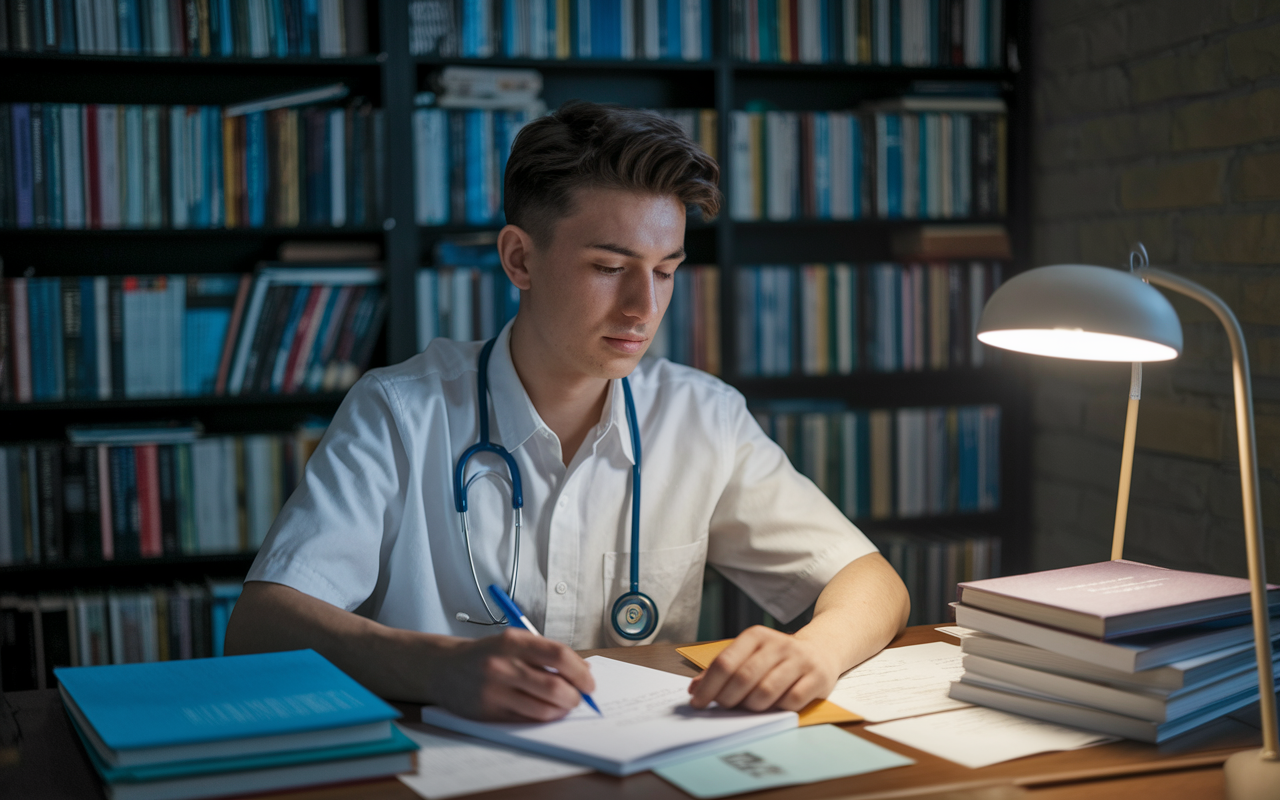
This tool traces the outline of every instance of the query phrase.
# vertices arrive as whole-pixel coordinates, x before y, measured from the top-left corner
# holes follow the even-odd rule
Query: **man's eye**
[[[597,270],[607,275],[615,275],[622,272],[624,268],[618,267],[613,267],[605,265],[596,265]]]
[[[655,270],[655,274],[662,280],[670,280],[673,276],[673,272],[664,272]]]

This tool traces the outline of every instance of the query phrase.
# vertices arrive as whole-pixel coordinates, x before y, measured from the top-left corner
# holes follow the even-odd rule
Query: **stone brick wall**
[[[1253,374],[1269,578],[1280,579],[1280,0],[1033,0],[1033,264],[1076,263],[1122,266],[1133,241],[1145,243],[1153,262],[1208,286],[1234,309],[1244,328]],[[1218,322],[1200,305],[1176,297],[1172,300],[1184,324],[1185,352],[1179,360],[1146,368],[1125,556],[1166,566],[1245,575],[1244,545],[1228,344]],[[1128,381],[1128,366],[1030,359],[1034,389],[1034,565],[1046,569],[1109,557]]]

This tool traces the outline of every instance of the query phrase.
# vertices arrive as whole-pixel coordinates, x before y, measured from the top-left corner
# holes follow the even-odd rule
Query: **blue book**
[[[485,113],[480,110],[469,110],[465,112],[465,149],[466,153],[465,188],[467,223],[481,225],[489,222],[488,209],[484,201],[483,184],[483,166],[484,160],[482,127],[485,121]]]
[[[860,118],[855,115],[850,118],[850,142],[851,152],[849,158],[852,193],[852,218],[857,219],[863,217],[866,211],[862,208],[863,156],[863,135]]]
[[[136,54],[140,52],[141,46],[141,36],[138,0],[118,0],[118,41],[120,52],[124,54]]]
[[[975,407],[962,407],[957,409],[958,445],[958,487],[957,510],[964,512],[979,510],[979,471],[978,467],[979,409]]]
[[[246,115],[246,149],[245,158],[247,163],[246,188],[248,204],[248,222],[251,227],[261,227],[265,226],[267,183],[269,171],[266,154],[265,112],[257,111]]]
[[[619,0],[590,0],[590,25],[591,54],[593,58],[618,58],[621,54],[621,33],[619,27]]]
[[[224,151],[222,139],[223,128],[222,121],[222,109],[217,106],[204,106],[205,138],[206,160],[208,167],[206,181],[206,204],[209,210],[208,224],[212,227],[221,227],[225,217],[225,207],[223,195],[223,155]]]
[[[196,760],[229,758],[380,741],[392,737],[391,722],[399,713],[311,649],[295,651],[215,658],[54,669],[65,706],[98,757],[109,767],[135,767]]]
[[[219,7],[218,11],[219,19],[219,33],[221,56],[236,56],[235,49],[230,6],[232,0],[217,0]]]
[[[34,167],[31,149],[32,145],[30,117],[30,105],[25,103],[14,103],[11,107],[14,177],[16,204],[16,220],[18,228],[30,228],[34,226]]]
[[[779,60],[777,44],[777,12],[775,0],[757,0],[758,17],[757,24],[758,30],[760,62],[773,62]]]
[[[49,228],[58,229],[64,228],[63,176],[62,151],[62,120],[61,105],[52,103],[43,103],[42,107],[43,115],[43,130],[45,131],[44,154],[46,196],[47,200],[46,223]]]
[[[300,54],[306,56],[318,54],[318,0],[303,0],[303,21]]]
[[[701,13],[700,17],[701,21],[702,57],[703,62],[712,60],[712,45],[711,20],[712,8],[709,0],[701,0]]]
[[[883,162],[880,166],[885,170],[886,207],[884,216],[891,218],[900,218],[902,214],[902,165],[901,118],[899,114],[884,114],[884,127]]]
[[[276,57],[286,57],[290,55],[289,37],[284,7],[287,0],[270,0],[270,11],[272,15],[275,34],[274,49]]]
[[[812,115],[814,143],[813,150],[813,176],[815,192],[815,208],[816,216],[821,219],[831,219],[831,182],[830,159],[831,146],[830,137],[830,114],[823,112],[817,112]]]
[[[48,330],[48,315],[47,302],[44,290],[44,279],[32,278],[27,280],[28,325],[29,335],[31,380],[33,401],[52,400],[52,377],[49,351],[52,343]]]
[[[61,278],[47,278],[43,280],[44,286],[46,314],[45,330],[49,340],[46,357],[50,360],[47,368],[52,377],[52,394],[50,399],[61,400],[65,399],[65,341],[63,319]]]
[[[341,323],[334,320],[334,310],[342,294],[344,287],[334,285],[331,290],[325,307],[323,311],[311,351],[306,362],[308,366],[306,375],[309,376],[314,366],[319,364],[324,345],[331,325]],[[304,380],[303,386],[309,386],[309,378]]]
[[[208,759],[138,767],[110,767],[97,755],[84,732],[72,724],[94,767],[102,777],[109,800],[150,800],[156,797],[204,797],[249,794],[323,784],[364,780],[413,770],[413,754],[419,746],[398,729],[392,728],[390,737],[377,741],[317,748],[277,754],[251,754],[232,758]]]
[[[682,56],[682,5],[681,0],[659,0],[666,9],[665,20],[660,20],[660,27],[665,33],[665,39],[662,44],[661,57],[680,60]]]

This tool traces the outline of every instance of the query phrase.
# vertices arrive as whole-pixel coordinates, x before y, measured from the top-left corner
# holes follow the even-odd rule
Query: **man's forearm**
[[[312,648],[376,694],[384,697],[419,702],[439,701],[429,695],[434,682],[426,678],[442,654],[457,642],[453,638],[396,629],[346,611],[284,585],[258,581],[247,582],[229,621],[224,648],[228,655]]]
[[[817,600],[812,621],[794,635],[797,639],[818,643],[835,657],[841,672],[853,667],[880,651],[904,628],[910,609],[909,596],[899,576],[882,556],[874,553],[862,557],[845,566],[826,586]]]

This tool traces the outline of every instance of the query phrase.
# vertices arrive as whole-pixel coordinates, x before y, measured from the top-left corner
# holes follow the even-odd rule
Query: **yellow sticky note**
[[[864,721],[862,717],[847,710],[842,707],[824,699],[819,699],[812,702],[799,712],[799,727],[833,723],[843,723]],[[702,669],[706,669],[714,660],[734,640],[722,640],[675,649],[679,654]]]

